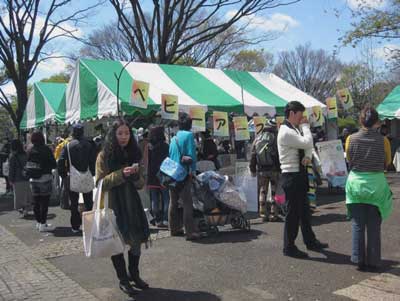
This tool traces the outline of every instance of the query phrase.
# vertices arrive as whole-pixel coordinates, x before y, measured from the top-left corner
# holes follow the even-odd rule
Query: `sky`
[[[350,9],[357,10],[360,2],[378,8],[385,5],[387,0],[301,0],[300,2],[290,5],[267,10],[251,19],[252,25],[249,33],[255,35],[260,34],[266,31],[271,31],[278,35],[277,39],[266,42],[258,46],[272,53],[276,57],[280,51],[292,50],[298,45],[310,42],[313,49],[324,49],[330,53],[334,51],[335,45],[339,45],[338,39],[349,29],[352,21]],[[102,8],[98,8],[91,18],[88,18],[84,24],[77,28],[79,36],[83,37],[87,36],[93,31],[117,19],[113,7],[107,2]],[[65,59],[53,59],[40,64],[35,74],[31,79],[31,83],[63,71],[69,62]],[[337,55],[340,60],[347,63],[360,60],[360,48],[353,48],[349,46],[340,48]],[[59,55],[78,51],[81,45],[70,40],[60,40],[57,44],[53,46],[53,50]],[[394,44],[393,42],[380,44],[373,42],[374,51],[380,64],[384,67],[385,57],[383,49],[386,44]],[[97,0],[73,1],[81,6],[94,4]],[[9,94],[15,91],[11,84],[5,89]],[[232,13],[232,9],[222,12],[227,18]],[[142,1],[147,7],[151,0]],[[400,47],[400,42],[398,42],[394,47]],[[71,28],[75,27],[70,23]],[[338,16],[335,12],[339,12]]]

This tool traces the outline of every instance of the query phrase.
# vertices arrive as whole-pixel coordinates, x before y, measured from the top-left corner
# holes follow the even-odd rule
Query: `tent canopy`
[[[62,83],[36,82],[33,86],[32,92],[30,94],[27,104],[20,126],[21,129],[26,129],[39,127],[48,122],[55,121],[59,123],[65,123],[65,93],[67,85],[68,84]]]
[[[116,75],[121,74],[119,85],[119,99],[122,113],[130,115],[139,112],[143,114],[159,109],[161,104],[161,94],[168,94],[177,95],[180,110],[187,111],[193,106],[200,106],[209,111],[221,111],[241,113],[251,116],[255,113],[262,115],[267,113],[273,116],[277,113],[281,114],[286,103],[292,100],[297,100],[303,103],[305,107],[320,106],[325,109],[325,105],[276,76],[272,74],[225,70],[173,65],[166,65],[146,63],[80,59],[67,87],[65,111],[59,114],[65,117],[65,122],[73,122],[117,115],[117,85]],[[134,80],[150,83],[148,109],[139,109],[130,105],[131,90]]]
[[[400,85],[396,86],[391,92],[382,102],[377,108],[377,109],[380,119],[393,119],[397,118],[400,119]]]

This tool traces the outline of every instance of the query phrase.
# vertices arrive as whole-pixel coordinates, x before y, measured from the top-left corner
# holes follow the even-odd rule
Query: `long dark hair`
[[[104,145],[103,146],[104,157],[109,167],[112,169],[128,164],[129,165],[140,162],[142,155],[137,143],[134,137],[131,129],[128,123],[123,119],[119,117],[112,125],[106,136]],[[122,148],[119,144],[117,139],[116,134],[117,129],[123,125],[127,126],[129,130],[130,138],[128,144]]]

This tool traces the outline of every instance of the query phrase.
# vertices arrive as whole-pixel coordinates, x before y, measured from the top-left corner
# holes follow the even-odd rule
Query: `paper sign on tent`
[[[311,122],[313,127],[318,127],[323,125],[324,123],[324,117],[322,113],[322,110],[320,106],[313,106],[312,109],[313,113],[312,114]]]
[[[149,83],[144,82],[140,81],[136,81],[134,80],[132,84],[131,99],[131,104],[136,107],[147,109],[147,101],[149,93]]]
[[[266,122],[266,117],[262,116],[255,116],[254,118],[253,116],[253,121],[255,129],[256,134],[258,134],[262,132],[264,130]]]
[[[235,140],[238,141],[242,141],[249,140],[250,138],[250,133],[249,133],[247,117],[245,116],[238,116],[233,118],[234,129],[235,133]]]
[[[326,99],[326,103],[328,111],[328,119],[338,118],[337,102],[336,97],[329,97]]]
[[[347,110],[353,107],[354,106],[351,94],[350,93],[349,89],[345,88],[337,91],[337,95],[342,104],[344,110]]]
[[[213,114],[213,122],[214,136],[226,137],[229,136],[229,132],[228,115],[226,112],[222,112],[214,111]]]
[[[283,123],[285,119],[285,117],[283,116],[276,116],[275,118],[278,130],[279,128]]]
[[[205,131],[206,124],[205,119],[205,110],[201,107],[191,107],[189,113],[192,120],[192,130],[195,132],[201,132]]]
[[[174,120],[178,120],[178,109],[179,111],[178,102],[178,96],[175,95],[163,94],[161,96],[162,101],[161,112],[161,117],[164,119]]]

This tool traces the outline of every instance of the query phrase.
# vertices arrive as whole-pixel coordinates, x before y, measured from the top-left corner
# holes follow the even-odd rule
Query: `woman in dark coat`
[[[45,145],[45,140],[43,134],[38,131],[32,134],[31,139],[33,146],[28,153],[27,163],[25,167],[26,175],[30,180],[30,184],[34,202],[34,208],[33,208],[39,231],[43,232],[51,230],[50,226],[47,222],[47,216],[50,197],[52,190],[52,170],[56,168],[56,161],[50,148]]]
[[[139,275],[139,264],[141,252],[141,244],[148,242],[150,234],[147,219],[137,190],[144,186],[143,167],[139,165],[142,155],[128,123],[122,119],[118,119],[113,125],[107,135],[103,149],[98,155],[96,165],[96,182],[103,178],[103,190],[109,191],[109,203],[116,216],[116,221],[125,243],[131,247],[128,253],[128,272],[127,272],[123,253],[115,255],[111,257],[118,278],[120,282],[119,286],[122,291],[131,296],[136,293],[129,281],[133,281],[138,288],[143,289],[148,288],[148,284],[141,279]]]
[[[23,170],[25,165],[27,161],[27,155],[20,140],[16,139],[11,141],[11,154],[9,160],[9,179],[10,183],[13,187],[14,197],[14,209],[19,211],[24,218],[28,215],[28,211],[31,210],[32,200],[32,195],[28,179],[23,175]]]
[[[160,184],[157,174],[160,170],[161,164],[166,157],[168,157],[169,151],[169,145],[165,141],[164,126],[155,126],[150,129],[150,141],[148,149],[148,171],[147,184],[150,194],[152,213],[155,219],[155,222],[158,227],[168,227],[167,220],[168,222],[169,193],[168,189]]]

